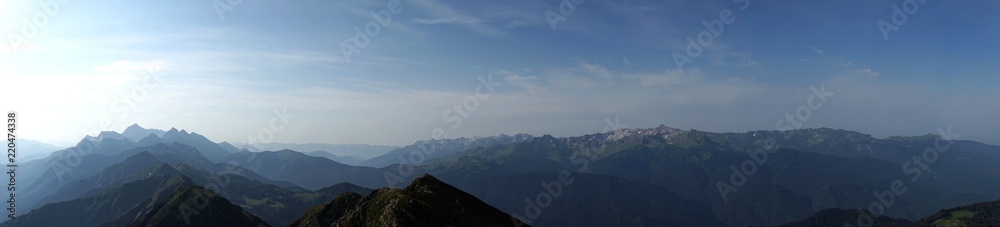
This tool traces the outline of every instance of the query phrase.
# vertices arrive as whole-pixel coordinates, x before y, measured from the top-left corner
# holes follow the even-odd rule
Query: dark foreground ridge
[[[483,202],[475,197],[441,181],[430,175],[424,174],[404,189],[395,189],[383,188],[373,191],[369,196],[364,196],[351,192],[346,192],[329,202],[311,209],[300,219],[288,226],[527,226],[511,216]]]
[[[189,185],[181,188],[164,202],[157,204],[141,213],[135,220],[125,226],[246,226],[269,226],[262,220],[230,202],[212,191],[198,186]]]
[[[1000,200],[995,201],[978,203],[959,207],[942,210],[921,219],[916,222],[882,216],[874,218],[865,211],[838,209],[827,209],[819,212],[804,220],[781,225],[781,227],[792,227],[823,226],[840,223],[847,224],[851,226],[893,227],[902,226],[1000,226]]]

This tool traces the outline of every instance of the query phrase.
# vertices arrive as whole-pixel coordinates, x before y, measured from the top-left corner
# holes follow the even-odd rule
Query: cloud
[[[525,20],[515,20],[505,23],[503,27],[508,29],[513,28],[522,27],[531,25],[531,23]]]
[[[505,32],[483,22],[481,19],[461,12],[444,3],[439,2],[435,0],[414,0],[413,3],[422,9],[433,18],[423,18],[413,19],[413,22],[420,24],[434,25],[437,24],[451,24],[460,25],[472,31],[483,35],[496,36],[503,36],[507,35]]]
[[[880,74],[879,72],[875,72],[871,69],[867,68],[863,69],[859,69],[851,70],[851,72],[860,74],[861,75],[871,78],[877,78]]]
[[[701,73],[700,69],[694,69],[684,72],[674,69],[676,70],[670,70],[657,73],[642,73],[630,75],[625,75],[624,78],[638,79],[640,86],[648,87],[665,86],[674,86],[687,84],[698,81],[701,77],[699,76]]]
[[[451,17],[449,18],[444,18],[422,19],[416,19],[412,20],[416,23],[423,24],[467,24],[481,23],[478,19],[469,17]]]
[[[815,46],[811,45],[809,45],[808,48],[813,52],[817,54],[823,54],[826,52],[821,49]]]
[[[720,42],[716,42],[706,48],[705,53],[715,66],[725,66],[743,69],[746,68],[755,68],[761,65],[761,63],[755,59],[751,53],[733,51],[729,44]]]
[[[513,72],[507,71],[500,71],[494,74],[497,76],[502,76],[505,84],[510,84],[511,86],[519,88],[531,95],[542,93],[546,90],[543,86],[535,83],[539,78],[536,76],[523,76],[519,74]]]
[[[601,65],[587,63],[583,63],[574,68],[565,68],[545,71],[545,76],[549,85],[553,87],[574,88],[601,87],[619,87],[623,86],[644,87],[665,87],[683,85],[701,80],[701,70],[696,68],[682,72],[676,69],[654,72],[647,71],[637,72],[623,72],[611,70]]]
[[[96,67],[92,69],[90,75],[94,81],[98,82],[97,85],[106,88],[110,87],[115,88],[127,84],[135,84],[145,77],[147,77],[152,73],[158,73],[168,69],[169,63],[164,60],[141,60],[135,61],[121,60],[113,63]]]

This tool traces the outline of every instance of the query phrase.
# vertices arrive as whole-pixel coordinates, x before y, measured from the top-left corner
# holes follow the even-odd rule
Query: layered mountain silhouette
[[[460,214],[480,214],[507,218],[496,223],[518,221],[531,226],[788,226],[856,224],[860,207],[868,207],[896,183],[906,187],[905,192],[892,197],[892,206],[871,220],[877,225],[991,224],[992,207],[1000,195],[1000,147],[970,141],[946,140],[938,135],[878,138],[855,132],[823,128],[786,131],[755,131],[740,133],[717,133],[666,127],[626,129],[572,137],[518,135],[419,141],[366,162],[379,168],[343,164],[328,157],[291,150],[251,152],[226,143],[216,143],[196,133],[176,129],[158,130],[132,125],[124,133],[108,132],[82,139],[76,146],[54,152],[47,157],[22,163],[18,170],[18,218],[0,223],[4,226],[103,226],[178,224],[182,204],[172,200],[212,201],[212,211],[243,225],[342,225],[450,223],[440,220],[456,220],[454,227],[469,224]],[[195,220],[204,225],[228,223],[210,219]],[[454,202],[473,207],[457,211]],[[443,182],[445,186],[413,186]],[[452,199],[442,204],[441,195]]]
[[[313,190],[328,186],[333,183],[344,182],[356,182],[352,179],[363,178],[379,179],[376,168],[351,166],[339,163],[326,158],[317,157],[290,150],[282,150],[280,151],[248,152],[233,153],[226,156],[225,160],[251,170],[271,179],[279,179],[290,182],[307,189]],[[359,185],[371,187],[375,185],[365,183]]]
[[[295,186],[281,187],[264,182],[275,182],[254,174],[237,166],[230,166],[231,170],[212,173],[206,172],[185,162],[169,164],[159,157],[171,157],[169,153],[157,155],[147,151],[143,151],[117,164],[108,167],[96,174],[80,178],[60,189],[43,201],[49,204],[33,211],[29,214],[55,215],[48,205],[66,202],[80,202],[110,191],[115,191],[128,184],[157,176],[169,176],[182,178],[194,185],[200,185],[217,191],[232,200],[234,204],[245,207],[247,211],[259,214],[263,221],[276,225],[284,224],[292,221],[308,208],[328,200],[344,192],[366,193],[371,190],[345,183],[337,184],[314,191],[306,190]],[[142,148],[157,151],[156,148],[167,147],[161,144]],[[122,206],[136,206],[138,203],[119,203]],[[201,156],[195,153],[188,156],[196,159]],[[114,200],[121,200],[113,196],[108,196]],[[93,202],[81,202],[86,205]],[[173,187],[160,186],[167,189]]]
[[[49,155],[53,152],[60,149],[58,146],[53,145],[38,141],[26,139],[18,139],[17,142],[18,151],[17,156],[17,160],[23,162],[44,158]]]
[[[507,135],[503,134],[497,136],[449,139],[427,140],[419,141],[411,145],[390,151],[386,154],[372,158],[361,163],[361,165],[375,167],[379,168],[394,164],[400,164],[398,156],[416,152],[421,152],[428,155],[430,159],[454,154],[471,148],[519,142],[531,139],[533,136],[526,134]]]
[[[102,192],[94,196],[68,201],[47,204],[39,208],[14,219],[4,222],[0,225],[7,226],[97,226],[127,217],[135,217],[139,211],[149,206],[153,206],[160,200],[166,198],[183,187],[194,184],[189,179],[176,175],[168,174],[166,175],[151,175],[143,179],[126,183]],[[120,220],[124,222],[130,222],[133,220]]]
[[[156,129],[147,129],[142,127],[137,124],[132,124],[123,131],[121,135],[129,139],[133,142],[138,142],[147,137],[151,135],[162,138],[167,131]]]
[[[244,143],[229,144],[226,141],[219,144],[225,147],[232,146],[235,152],[243,149],[237,149],[237,147],[255,151],[295,150],[310,155],[320,157],[324,157],[340,163],[355,166],[366,166],[361,163],[371,158],[385,154],[390,151],[400,148],[399,146],[372,145],[364,144],[337,144],[315,143],[277,143],[255,144],[251,145]]]

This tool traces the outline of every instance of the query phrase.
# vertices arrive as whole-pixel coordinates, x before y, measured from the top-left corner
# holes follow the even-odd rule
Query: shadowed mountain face
[[[534,226],[680,226],[813,225],[855,221],[864,213],[849,209],[868,206],[898,180],[907,190],[891,198],[892,207],[883,216],[871,218],[875,225],[952,223],[991,224],[989,204],[934,214],[941,209],[997,199],[1000,195],[1000,166],[1000,148],[970,141],[943,141],[937,136],[895,137],[879,139],[855,132],[827,129],[807,129],[783,132],[714,133],[661,127],[645,129],[622,129],[576,137],[530,136],[524,135],[420,141],[383,158],[413,158],[414,152],[426,152],[421,162],[390,165],[382,168],[352,166],[290,150],[259,152],[240,151],[182,130],[152,131],[136,126],[126,136],[111,132],[82,140],[80,145],[23,165],[18,207],[38,208],[34,211],[22,210],[19,219],[5,222],[1,226],[41,226],[70,224],[45,218],[72,210],[83,210],[69,219],[83,218],[82,226],[117,226],[148,223],[179,224],[173,213],[183,209],[170,199],[185,200],[212,192],[211,200],[226,199],[213,208],[239,219],[249,213],[268,225],[328,226],[332,224],[351,225],[434,225],[513,224],[511,216]],[[219,164],[203,156],[207,153],[188,143],[221,148],[224,152]],[[462,215],[483,213],[489,216],[495,211],[501,214],[483,224]],[[928,163],[926,150],[948,144]],[[402,189],[365,189],[414,182]],[[88,146],[92,152],[69,155]],[[205,224],[221,224],[212,220],[200,220]],[[186,138],[166,142],[167,137]],[[187,189],[183,186],[198,186],[204,189]],[[427,173],[450,183],[441,183]],[[145,134],[138,143],[132,138]]]
[[[268,178],[290,182],[306,189],[314,190],[341,182],[354,182],[353,179],[364,178],[377,178],[379,173],[375,168],[350,166],[336,162],[326,158],[310,156],[299,152],[288,150],[280,151],[250,152],[240,152],[227,155],[225,159],[230,163],[234,163]],[[371,186],[363,184],[361,186]]]
[[[449,226],[525,226],[520,221],[472,196],[429,175],[423,175],[415,180],[404,189],[392,189],[384,188],[376,190],[367,196],[362,196],[355,193],[345,193],[328,203],[312,208],[300,219],[289,226]]]
[[[186,164],[191,162],[180,162],[174,167],[160,159],[164,157],[171,158],[173,154],[155,150],[156,154],[144,151],[105,169],[99,173],[80,178],[58,190],[51,196],[46,198],[45,203],[51,203],[65,201],[77,204],[91,204],[86,202],[80,202],[110,191],[114,191],[129,184],[153,177],[165,177],[170,176],[182,178],[194,185],[211,188],[217,191],[220,195],[272,225],[283,225],[291,222],[302,215],[308,208],[325,202],[344,192],[367,193],[371,191],[345,182],[313,191],[306,190],[296,187],[281,187],[264,182],[274,182],[258,176],[254,177],[252,172],[244,170],[237,166],[227,166],[231,170],[219,172],[203,169]],[[119,196],[100,197],[115,202],[119,206],[142,206],[146,203],[131,204]],[[50,215],[51,207],[45,206],[28,214],[38,216]],[[132,193],[151,193],[157,196],[159,188],[149,188],[153,191],[138,191]],[[92,208],[84,206],[72,209],[88,210]],[[121,221],[117,226],[127,223],[130,219]],[[98,218],[96,222],[113,220]],[[165,189],[174,190],[167,186],[161,186]],[[181,150],[170,150],[176,152]]]
[[[460,185],[461,189],[506,212],[534,226],[726,226],[723,222],[717,220],[709,207],[679,197],[667,190],[648,183],[638,182],[609,176],[583,173],[555,172],[527,173],[485,177],[466,177],[458,172],[440,173],[441,179]]]
[[[995,201],[979,203],[943,210],[924,218],[917,222],[918,225],[925,226],[1000,226],[1000,200]]]
[[[60,162],[53,162],[49,171],[54,174],[66,167],[64,178],[52,177],[44,177],[52,175],[42,175],[43,179],[32,184],[25,183],[25,188],[30,189],[19,197],[20,205],[25,208],[36,208],[38,205],[77,198],[81,195],[91,196],[118,184],[130,181],[129,176],[152,167],[151,163],[163,163],[171,165],[189,165],[206,172],[227,172],[231,174],[240,175],[259,181],[280,186],[291,186],[291,183],[270,180],[240,167],[213,163],[201,156],[195,148],[179,143],[173,142],[168,144],[160,143],[139,147],[117,152],[113,155],[93,154],[85,155],[76,168],[69,169]],[[50,164],[37,162],[31,164]]]
[[[221,158],[230,152],[219,145],[198,134],[174,129],[167,131],[140,128],[137,124],[127,128],[127,135],[108,131],[102,132],[96,137],[88,136],[78,142],[76,146],[56,151],[46,158],[28,161],[20,165],[18,171],[24,173],[19,176],[18,183],[24,192],[18,199],[23,202],[23,209],[36,209],[35,203],[51,195],[54,191],[79,178],[94,174],[139,152],[149,150],[155,154],[159,151],[164,151],[164,146],[182,150],[178,152],[167,151],[162,153],[174,153],[174,158],[170,159],[162,157],[163,161],[173,163],[182,162],[196,166],[205,166],[224,161]],[[145,147],[156,146],[161,148],[148,149]]]
[[[882,216],[872,215],[869,211],[861,210],[828,209],[819,212],[806,219],[786,224],[780,226],[785,227],[830,226],[839,226],[843,224],[854,226],[892,227],[901,226],[931,226],[938,227],[961,226],[1000,226],[1000,200],[996,201],[979,203],[942,210],[916,221],[912,221]]]
[[[133,217],[143,208],[152,205],[160,198],[165,198],[182,187],[193,184],[189,179],[175,175],[152,175],[143,179],[130,182],[108,190],[91,197],[69,201],[47,204],[20,217],[3,223],[2,226],[98,226],[118,219],[122,217]]]
[[[56,192],[40,201],[40,204],[65,201],[92,196],[109,189],[131,181],[148,177],[154,174],[165,175],[181,175],[175,169],[171,168],[146,150],[129,158],[122,162],[109,167],[97,174],[84,177],[68,184]]]
[[[891,227],[915,226],[912,221],[883,216],[877,217],[872,217],[867,211],[861,210],[851,210],[831,208],[820,211],[807,218],[802,220],[781,225],[778,227],[802,227],[825,226],[841,226],[845,224],[853,226]]]
[[[859,133],[827,129],[807,129],[790,132],[787,139],[779,132],[716,133],[678,130],[663,126],[650,129],[624,129],[578,137],[558,138],[547,135],[520,142],[473,148],[431,161],[413,172],[434,174],[510,213],[523,213],[524,206],[501,205],[508,201],[521,201],[525,196],[494,197],[499,193],[482,191],[480,185],[490,184],[479,178],[495,181],[514,174],[554,172],[565,170],[603,175],[653,184],[687,200],[709,207],[716,218],[731,226],[754,225],[775,225],[803,219],[825,208],[850,208],[866,206],[877,199],[872,194],[885,191],[892,182],[903,181],[909,189],[906,193],[896,196],[893,208],[886,211],[888,216],[911,219],[921,218],[940,209],[997,198],[995,175],[981,173],[1000,169],[986,163],[1000,161],[987,155],[1000,152],[996,146],[971,146],[969,141],[955,141],[953,146],[925,170],[892,157],[903,157],[912,161],[914,156],[920,157],[940,137],[930,136],[875,139]],[[874,144],[888,144],[896,147],[891,156],[883,157],[863,146],[868,156],[831,155],[839,149],[847,153],[855,151],[845,149],[857,141]],[[567,217],[592,222],[608,220],[610,216],[578,215]],[[389,173],[403,172],[403,165],[386,168]],[[574,207],[601,197],[582,198]],[[961,182],[981,187],[963,187],[953,184]],[[546,212],[537,221],[551,217],[551,212]],[[537,184],[544,181],[528,182],[524,184]],[[630,211],[627,215],[637,215],[636,211]]]
[[[139,216],[133,221],[125,226],[133,226],[137,227],[146,226],[245,226],[249,227],[258,226],[268,226],[265,222],[211,191],[197,186],[184,186],[163,202],[158,203],[140,212]]]

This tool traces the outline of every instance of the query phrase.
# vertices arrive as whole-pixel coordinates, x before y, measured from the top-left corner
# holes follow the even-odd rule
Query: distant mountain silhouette
[[[151,135],[158,137],[162,137],[167,132],[163,130],[153,129],[147,129],[142,127],[137,124],[132,124],[123,131],[122,131],[121,135],[129,139],[133,142],[137,142]]]
[[[356,157],[348,156],[339,156],[326,151],[313,151],[309,152],[305,152],[304,154],[317,157],[321,157],[329,159],[343,164],[355,166],[359,166],[363,160]]]
[[[290,150],[280,151],[248,152],[231,153],[224,159],[242,166],[270,179],[280,179],[310,190],[314,190],[340,182],[354,182],[353,179],[364,178],[378,178],[380,172],[373,168],[350,166],[325,158],[310,156],[302,153]],[[360,184],[365,187],[371,184]]]
[[[53,152],[61,149],[60,147],[42,142],[28,139],[20,138],[16,140],[17,151],[17,155],[16,157],[18,162],[25,162],[44,158],[48,156]]]
[[[855,132],[823,128],[786,131],[753,131],[741,133],[717,133],[666,127],[623,129],[572,137],[517,135],[420,141],[382,156],[381,160],[396,159],[380,169],[347,165],[315,153],[309,155],[293,150],[249,152],[227,143],[215,143],[195,133],[174,129],[159,133],[133,125],[127,135],[108,132],[81,140],[76,146],[54,152],[50,156],[20,164],[18,172],[18,219],[4,222],[1,226],[35,226],[66,225],[72,223],[42,218],[73,210],[81,210],[66,220],[84,220],[71,225],[95,226],[106,225],[116,226],[157,222],[176,224],[177,219],[157,218],[156,206],[177,206],[166,201],[187,186],[199,186],[227,200],[217,207],[236,217],[246,217],[230,209],[232,204],[269,225],[313,223],[371,223],[372,215],[396,218],[400,213],[369,204],[364,216],[343,205],[364,201],[390,201],[409,189],[381,189],[371,194],[371,189],[419,180],[426,173],[448,182],[449,186],[495,209],[537,226],[729,226],[797,224],[817,225],[857,218],[856,207],[866,207],[894,182],[904,182],[907,192],[894,197],[893,204],[875,223],[943,223],[992,224],[990,202],[963,210],[938,211],[1000,198],[1000,147],[969,141],[943,141],[936,135],[878,138]],[[397,163],[400,157],[413,159],[416,151],[425,155],[415,163]],[[553,182],[568,174],[573,180],[556,188]],[[186,189],[178,198],[188,198],[200,189]],[[540,206],[539,199],[544,193],[553,198]],[[398,220],[429,221],[411,217],[402,217]],[[944,151],[929,152],[947,144]],[[327,205],[318,212],[309,209]],[[139,218],[141,212],[153,215]],[[401,209],[410,205],[399,203]]]
[[[392,150],[399,148],[399,146],[376,145],[362,144],[340,144],[318,143],[280,143],[276,142],[263,144],[257,144],[249,145],[244,142],[238,142],[231,144],[239,150],[262,151],[293,150],[307,153],[315,151],[324,151],[337,156],[346,157],[353,157],[363,161],[378,156],[383,155]],[[340,162],[340,160],[334,160],[342,163],[352,165],[360,165],[357,163]]]
[[[528,140],[533,137],[527,134],[507,135],[502,134],[497,136],[449,139],[427,140],[418,141],[412,145],[407,146],[393,150],[386,154],[366,160],[360,164],[364,166],[378,167],[378,168],[400,163],[399,158],[412,152],[421,152],[427,154],[428,159],[450,155],[472,148],[486,146],[501,144],[506,144]]]

